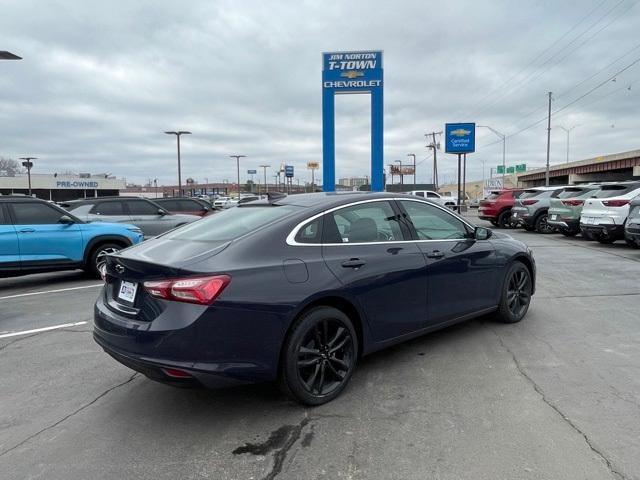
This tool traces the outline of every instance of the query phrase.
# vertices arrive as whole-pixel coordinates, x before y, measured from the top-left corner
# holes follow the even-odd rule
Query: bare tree
[[[7,176],[12,177],[16,175],[25,172],[25,170],[18,161],[8,158],[0,157],[0,176]]]

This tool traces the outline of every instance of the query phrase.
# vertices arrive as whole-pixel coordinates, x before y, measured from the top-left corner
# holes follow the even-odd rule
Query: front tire
[[[598,234],[596,238],[597,241],[602,244],[610,244],[615,243],[616,239],[615,237],[601,234]]]
[[[561,233],[566,237],[572,237],[576,236],[579,231],[575,230],[567,229],[561,229]]]
[[[114,243],[105,243],[97,246],[93,249],[89,257],[86,269],[87,273],[92,276],[98,278],[100,277],[100,270],[106,259],[106,255],[117,252],[123,248],[122,246]]]
[[[334,307],[321,306],[309,310],[296,321],[286,342],[283,354],[280,383],[283,391],[295,400],[305,405],[316,406],[329,402],[339,396],[345,388],[355,368],[357,359],[358,345],[357,335],[349,317]]]
[[[509,268],[506,275],[501,299],[498,310],[497,319],[503,323],[516,323],[523,319],[529,308],[533,287],[531,275],[528,269],[523,263],[516,261]]]

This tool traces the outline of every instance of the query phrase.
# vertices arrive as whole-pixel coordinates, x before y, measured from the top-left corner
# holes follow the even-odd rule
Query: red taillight
[[[162,371],[168,376],[175,378],[190,378],[193,376],[192,375],[185,371],[179,369],[173,368],[162,368]]]
[[[532,205],[538,202],[538,200],[530,199],[532,200],[523,200],[522,203],[524,205]]]
[[[604,206],[611,207],[621,207],[628,204],[630,200],[603,200],[602,202]]]
[[[157,281],[150,281],[144,282],[144,288],[151,296],[168,300],[207,305],[212,303],[216,299],[231,280],[231,277],[227,275],[218,275],[214,276],[186,278]]]
[[[578,206],[583,204],[585,202],[582,200],[577,200],[573,199],[571,200],[562,200],[561,202],[566,206]]]

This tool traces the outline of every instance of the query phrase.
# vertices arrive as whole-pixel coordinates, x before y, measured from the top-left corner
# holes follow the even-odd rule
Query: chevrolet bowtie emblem
[[[459,137],[461,137],[469,135],[471,132],[472,131],[460,128],[450,132],[452,136],[453,135]]]
[[[345,77],[350,79],[354,79],[358,77],[364,76],[363,72],[352,70],[350,70],[340,74],[341,77]]]

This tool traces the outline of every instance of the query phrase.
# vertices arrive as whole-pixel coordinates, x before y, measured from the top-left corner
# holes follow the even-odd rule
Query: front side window
[[[110,201],[106,202],[101,202],[96,205],[91,212],[92,214],[101,215],[111,215],[115,216],[120,215],[125,215],[122,202],[116,201]]]
[[[58,210],[44,203],[28,202],[23,203],[15,203],[12,205],[17,225],[54,224],[56,224],[64,214]]]
[[[456,217],[440,208],[426,203],[401,200],[400,202],[406,211],[410,220],[413,225],[420,240],[467,239],[468,230],[465,224]]]
[[[381,201],[349,206],[326,214],[323,223],[323,243],[367,243],[404,240],[397,216],[388,201]]]

